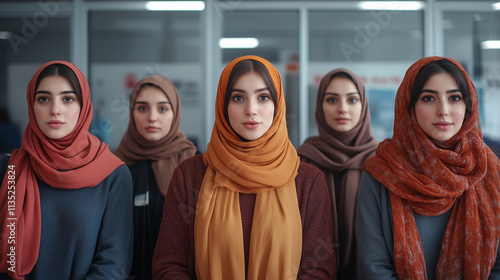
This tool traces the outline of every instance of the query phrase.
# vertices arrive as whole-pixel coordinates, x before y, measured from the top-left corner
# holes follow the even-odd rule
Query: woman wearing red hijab
[[[480,126],[477,91],[463,67],[451,58],[427,57],[419,60],[409,68],[397,93],[395,109],[394,137],[379,144],[374,157],[367,161],[360,185],[356,223],[356,235],[360,270],[364,279],[500,279],[500,262],[497,257],[500,234],[500,161],[483,141]]]
[[[244,56],[231,61],[221,73],[216,100],[216,118],[211,139],[205,154],[186,159],[175,171],[166,196],[163,219],[153,259],[153,279],[247,279],[251,280],[270,279],[333,279],[335,268],[335,257],[333,249],[332,219],[329,211],[330,201],[323,173],[309,164],[301,163],[295,149],[288,138],[284,97],[280,74],[270,62],[257,56]]]
[[[92,108],[88,83],[79,69],[72,64],[64,61],[53,61],[42,65],[29,82],[27,94],[29,122],[24,134],[21,148],[13,151],[12,155],[0,158],[0,170],[5,173],[0,192],[0,216],[2,234],[0,240],[0,272],[15,279],[125,279],[130,269],[132,254],[132,183],[130,173],[124,163],[109,151],[108,146],[88,132],[92,116]]]

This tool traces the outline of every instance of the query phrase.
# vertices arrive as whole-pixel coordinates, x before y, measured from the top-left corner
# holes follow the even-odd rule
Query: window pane
[[[0,108],[7,110],[7,115],[15,125],[21,136],[28,122],[28,113],[26,101],[26,91],[28,83],[37,69],[44,63],[53,60],[69,60],[70,41],[69,36],[69,19],[53,17],[41,9],[34,14],[13,18],[0,18]]]
[[[310,60],[309,71],[309,136],[317,135],[317,128],[314,115],[317,91],[320,79],[328,72],[336,68],[346,68],[356,73],[364,80],[371,113],[372,129],[376,137],[379,141],[392,136],[394,108],[394,100],[397,89],[408,67],[415,61],[423,56],[423,17],[421,11],[389,11],[312,11],[309,16],[309,56]]]
[[[496,41],[500,42],[500,14],[493,12],[445,12],[443,16],[444,38],[444,46],[445,56],[450,57],[458,61],[463,65],[474,82],[478,92],[480,100],[479,104],[480,108],[482,130],[485,141],[495,151],[497,155],[500,155],[500,114],[498,109],[500,102],[500,78],[498,74],[500,71],[500,50],[498,46],[489,47],[485,41]]]
[[[202,37],[200,33],[200,12],[91,12],[89,21],[90,27],[90,77],[95,111],[93,132],[110,145],[111,149],[117,148],[126,130],[129,120],[129,96],[134,83],[149,75],[162,75],[174,83],[180,95],[182,110],[181,129],[192,142],[198,143],[203,137],[203,123],[204,109],[202,95],[202,64],[200,60],[200,49]]]

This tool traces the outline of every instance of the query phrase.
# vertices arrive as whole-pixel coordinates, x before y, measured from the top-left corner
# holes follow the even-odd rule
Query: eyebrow
[[[144,101],[137,101],[133,104],[149,104],[148,102]],[[160,101],[162,102],[157,102],[157,104],[170,104],[170,102],[166,101]]]
[[[336,93],[329,92],[325,92],[325,95],[331,95],[340,96],[340,94]],[[357,92],[352,92],[350,93],[345,94],[348,95],[354,95],[356,94],[361,95]]]
[[[429,89],[424,89],[420,92],[423,93],[427,93],[438,94],[438,91],[433,90]],[[454,89],[450,90],[447,90],[446,93],[447,94],[455,93],[460,92],[462,92],[458,89]]]
[[[241,89],[234,88],[230,91],[232,92],[236,92],[245,93],[247,92]],[[255,92],[259,92],[268,91],[270,90],[266,87],[267,88],[261,88],[256,90]]]
[[[68,90],[70,91],[62,91],[56,94],[62,95],[67,94],[74,94],[76,93],[72,90]],[[40,90],[35,92],[35,96],[37,94],[53,94],[49,91]]]

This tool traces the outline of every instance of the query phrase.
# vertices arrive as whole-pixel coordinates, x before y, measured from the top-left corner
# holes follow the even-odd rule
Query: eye
[[[265,102],[271,100],[270,95],[266,94],[263,94],[259,96],[259,100]]]
[[[337,103],[337,98],[331,97],[327,97],[329,98],[325,98],[325,102],[328,103]]]
[[[243,100],[243,97],[240,95],[233,95],[231,99],[236,102],[239,102]]]
[[[170,108],[167,106],[162,106],[160,107],[159,108],[159,112],[165,113],[163,112],[168,112]]]
[[[75,99],[75,98],[71,96],[65,96],[64,95],[63,100],[65,103],[70,103],[76,100]]]
[[[140,112],[146,112],[147,111],[147,107],[145,106],[137,106],[136,109]]]
[[[356,103],[360,100],[356,97],[350,97],[348,100],[349,103]]]
[[[450,99],[450,100],[454,102],[458,102],[462,100],[462,96],[458,95],[453,95],[455,96],[451,96]]]
[[[46,96],[38,96],[36,100],[40,103],[44,103],[49,101],[49,98]]]
[[[434,97],[432,96],[431,96],[428,95],[424,96],[420,99],[425,102],[429,102],[434,101]]]

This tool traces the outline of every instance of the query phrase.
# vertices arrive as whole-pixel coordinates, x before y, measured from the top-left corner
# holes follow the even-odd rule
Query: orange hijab
[[[207,168],[198,198],[195,222],[195,260],[197,279],[245,279],[245,268],[243,234],[239,200],[239,193],[252,193],[257,194],[252,226],[249,255],[248,279],[296,279],[301,258],[302,240],[302,228],[295,184],[295,179],[300,162],[295,149],[289,140],[287,132],[284,96],[280,74],[271,63],[257,56],[244,56],[231,61],[222,72],[219,83],[216,101],[216,118],[210,142],[203,157]],[[277,91],[276,110],[273,123],[269,130],[257,140],[245,142],[234,132],[224,117],[224,98],[229,77],[234,66],[239,62],[248,59],[258,61],[266,67]]]
[[[368,160],[365,169],[389,190],[394,224],[394,255],[397,274],[400,279],[426,279],[427,277],[423,251],[412,211],[425,216],[433,216],[442,214],[453,208],[442,243],[440,256],[437,267],[437,279],[487,279],[496,260],[500,234],[500,181],[499,177],[500,161],[484,143],[479,122],[478,97],[475,87],[462,66],[454,60],[446,58],[458,67],[467,81],[472,103],[471,114],[464,122],[459,132],[449,140],[443,143],[436,143],[425,134],[418,124],[413,110],[408,113],[410,94],[415,79],[420,69],[432,61],[443,59],[442,57],[427,57],[419,60],[409,68],[397,93],[395,108],[394,138],[381,142],[374,157]]]
[[[25,130],[21,148],[14,151],[10,158],[8,171],[4,178],[0,191],[0,215],[2,232],[6,233],[7,225],[15,224],[15,243],[9,242],[7,235],[0,237],[0,251],[1,255],[0,272],[7,273],[14,279],[24,279],[24,275],[29,274],[37,261],[40,242],[41,224],[41,206],[37,178],[54,188],[65,189],[77,189],[96,186],[119,166],[124,163],[109,151],[108,146],[88,132],[92,117],[92,108],[89,87],[86,79],[79,69],[71,63],[63,61],[52,61],[41,66],[28,84],[27,97],[29,116],[29,122]],[[37,124],[33,108],[35,98],[36,82],[41,71],[52,64],[63,64],[71,68],[78,78],[82,93],[82,100],[81,109],[78,121],[74,129],[69,135],[57,140],[47,138],[40,129]],[[15,184],[15,210],[11,211],[8,207],[11,203],[13,194],[8,191]],[[7,255],[13,251],[15,255],[15,269],[8,262],[12,258]]]
[[[160,192],[165,196],[175,168],[184,160],[195,155],[197,149],[192,142],[188,140],[179,128],[181,119],[181,107],[178,93],[173,83],[161,76],[154,75],[145,78],[140,81],[134,86],[130,99],[130,119],[128,128],[125,135],[115,153],[120,158],[125,161],[128,165],[132,165],[135,161],[148,159],[153,161],[152,166]],[[170,131],[165,137],[157,141],[148,141],[138,132],[133,115],[134,107],[142,85],[148,83],[156,85],[164,92],[172,107],[174,114]]]

